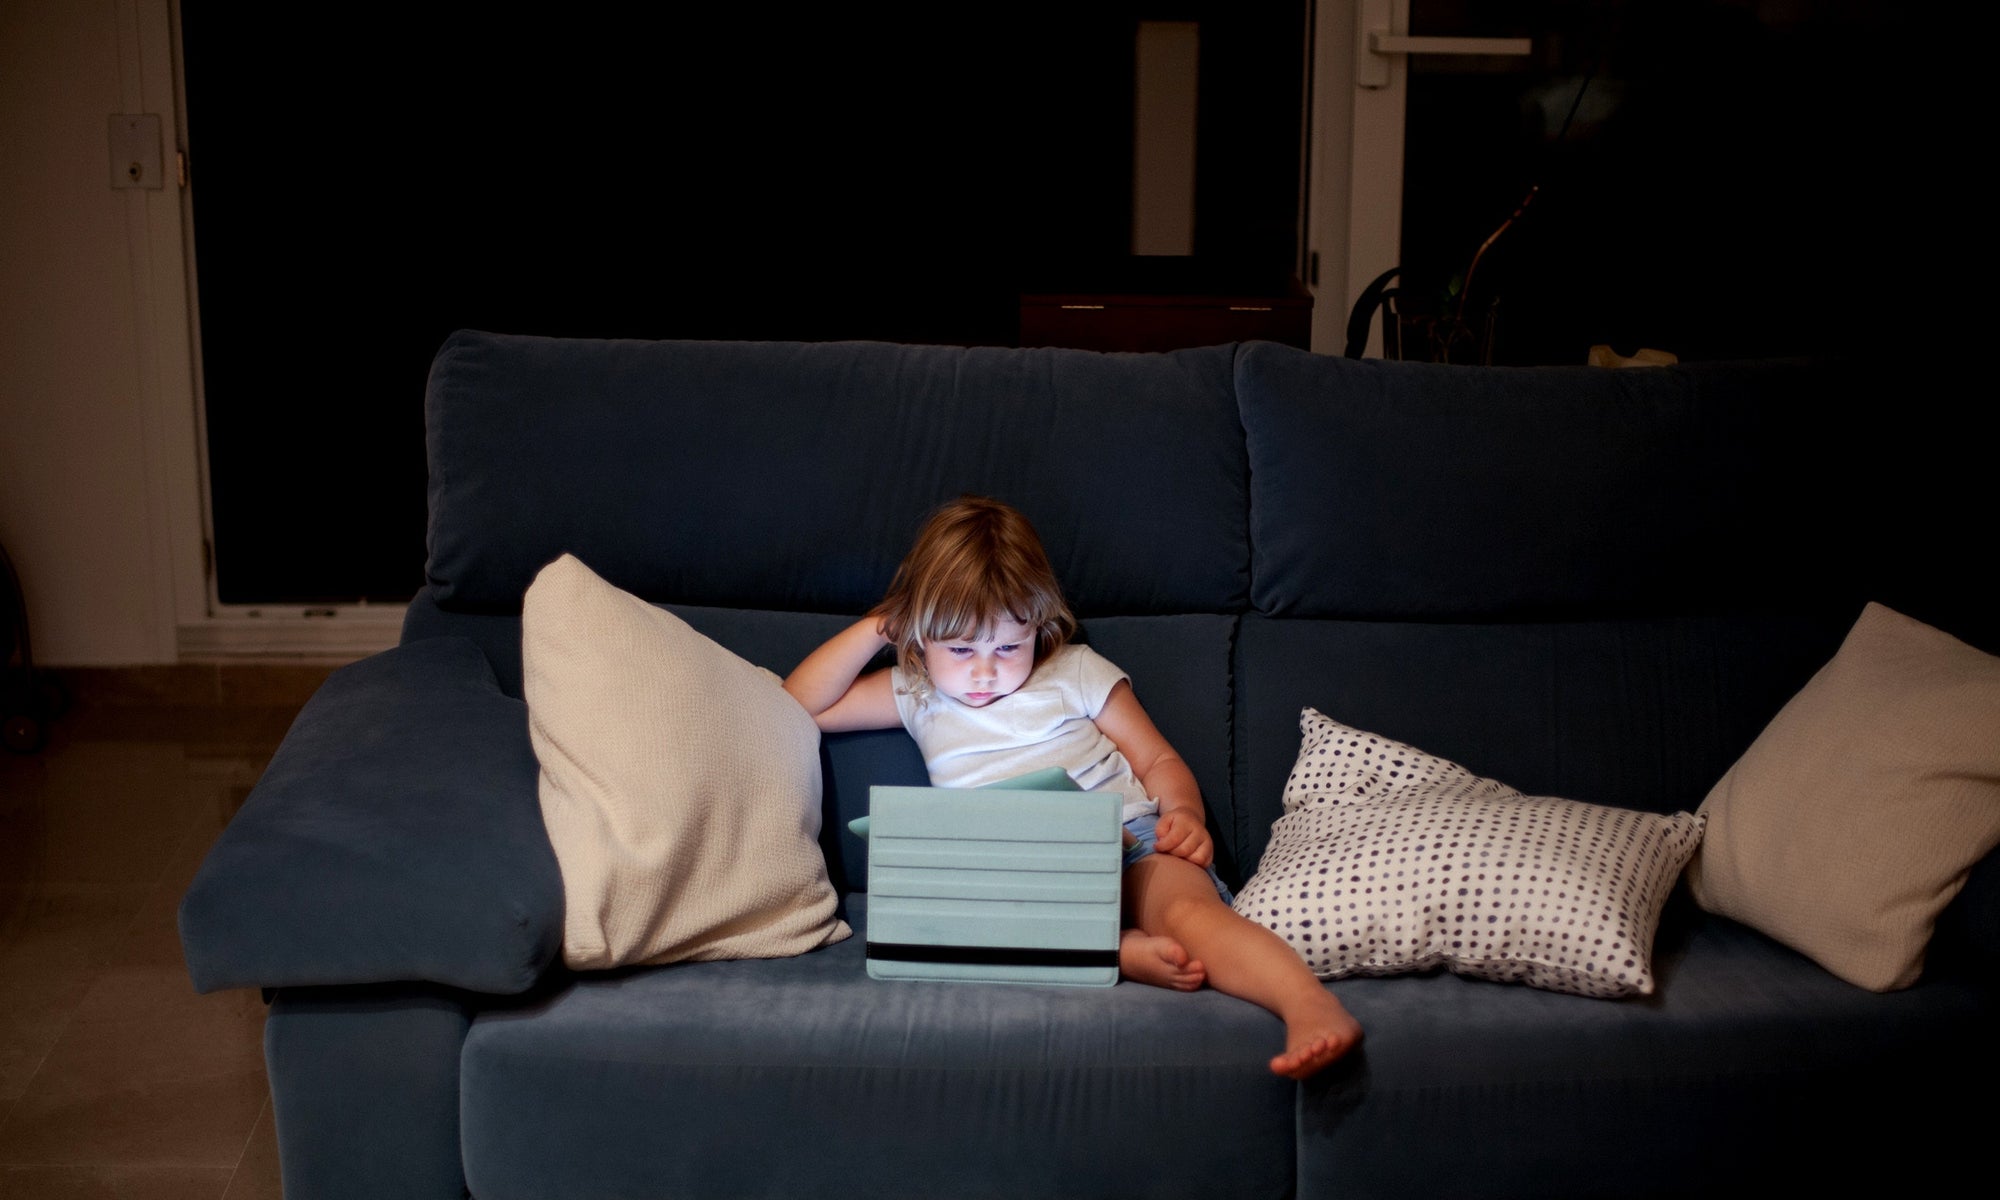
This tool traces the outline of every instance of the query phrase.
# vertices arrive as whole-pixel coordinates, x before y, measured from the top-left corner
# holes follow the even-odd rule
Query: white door
[[[1526,38],[1410,37],[1410,0],[1320,0],[1314,10],[1312,103],[1307,207],[1308,283],[1314,293],[1312,348],[1316,353],[1341,354],[1348,348],[1352,310],[1370,284],[1401,263],[1405,130],[1409,85],[1409,54],[1526,56],[1533,44]],[[1375,319],[1366,341],[1365,356],[1382,354],[1382,321]]]

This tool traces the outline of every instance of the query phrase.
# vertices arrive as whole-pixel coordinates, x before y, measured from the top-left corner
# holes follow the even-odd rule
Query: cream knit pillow
[[[542,568],[526,593],[522,620],[524,684],[533,747],[541,766],[539,793],[543,819],[560,865],[566,904],[562,959],[574,970],[698,960],[792,956],[846,938],[851,931],[835,914],[836,900],[818,843],[821,794],[818,728],[771,673],[739,658],[672,615],[606,582],[568,554]]]
[[[2000,842],[2000,660],[1889,608],[1870,603],[1835,655],[1776,716],[1712,790],[1699,810],[1707,818],[1707,835],[1687,871],[1691,891],[1700,907],[1748,924],[1804,953],[1841,978],[1877,992],[1907,987],[1918,979],[1937,916],[1964,885],[1968,868]]]

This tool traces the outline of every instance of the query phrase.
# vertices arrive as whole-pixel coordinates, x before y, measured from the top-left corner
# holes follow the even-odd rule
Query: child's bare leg
[[[1150,985],[1184,991],[1198,990],[1206,979],[1206,972],[1200,960],[1191,958],[1185,948],[1171,937],[1150,935],[1136,928],[1129,928],[1122,931],[1119,949],[1121,974],[1127,978]]]
[[[1269,1062],[1273,1073],[1303,1079],[1336,1060],[1360,1041],[1361,1027],[1290,946],[1269,930],[1241,916],[1222,902],[1205,870],[1174,856],[1153,854],[1127,868],[1124,882],[1126,911],[1143,932],[1174,938],[1206,966],[1209,985],[1267,1008],[1285,1021],[1287,1049]]]

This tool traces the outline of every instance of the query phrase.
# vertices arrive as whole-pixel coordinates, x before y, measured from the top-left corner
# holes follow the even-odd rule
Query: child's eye
[[[1004,654],[1011,654],[1015,652],[1020,648],[1019,644],[1004,644],[996,648],[999,653]]]
[[[963,646],[952,646],[947,648],[948,652],[954,657],[963,658],[972,654],[972,648]]]

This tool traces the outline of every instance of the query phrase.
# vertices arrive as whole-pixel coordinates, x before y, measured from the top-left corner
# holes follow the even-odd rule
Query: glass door
[[[1915,183],[1936,174],[1923,131],[1951,111],[1946,98],[1965,86],[1946,69],[1899,77],[1887,52],[1897,39],[1886,0],[1826,4],[1803,0],[1323,0],[1316,14],[1314,152],[1346,168],[1344,205],[1315,197],[1320,274],[1315,350],[1369,355],[1522,365],[1671,358],[1686,361],[1845,351],[1893,336],[1881,316],[1939,257],[1917,250],[1938,198]],[[1322,193],[1335,186],[1325,160],[1311,174]],[[1344,261],[1324,250],[1344,220]],[[1344,292],[1330,295],[1329,257]]]

